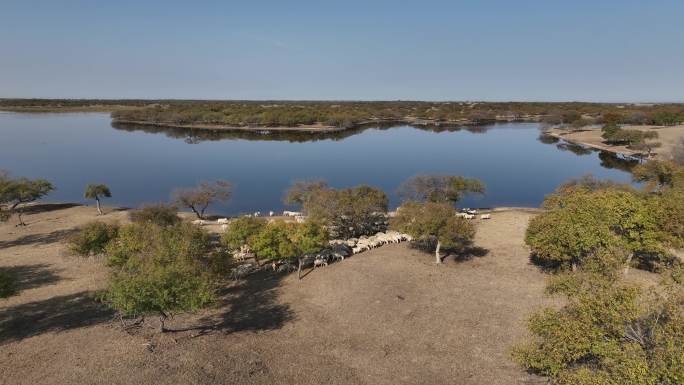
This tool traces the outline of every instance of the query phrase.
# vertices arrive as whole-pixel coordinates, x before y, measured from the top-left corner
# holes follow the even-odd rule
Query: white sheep
[[[301,216],[302,214],[302,213],[294,211],[283,211],[283,215],[286,216],[293,216],[291,217]]]
[[[229,221],[229,219],[227,218],[219,218],[217,221],[218,224],[227,224]]]
[[[484,220],[491,219],[491,215],[489,214],[482,214],[481,216],[480,214],[480,219]]]
[[[269,211],[269,216],[272,217],[274,216],[274,211]]]
[[[193,220],[192,223],[193,224],[201,226],[205,224],[205,221],[201,219],[196,219],[198,220]]]

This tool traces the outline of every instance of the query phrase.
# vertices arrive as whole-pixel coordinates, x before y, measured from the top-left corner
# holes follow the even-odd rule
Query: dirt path
[[[295,276],[259,275],[227,288],[223,302],[218,307],[198,314],[178,317],[171,323],[178,328],[206,325],[202,328],[160,336],[152,332],[153,325],[125,333],[109,312],[88,297],[106,283],[106,272],[99,262],[68,256],[59,240],[75,226],[96,218],[92,207],[70,207],[26,216],[30,226],[21,230],[7,224],[0,225],[0,265],[25,270],[20,294],[0,302],[0,384],[129,384],[134,383],[225,384],[523,384],[539,382],[519,369],[509,358],[510,346],[526,336],[524,323],[530,312],[549,300],[542,297],[545,276],[529,264],[522,238],[531,213],[519,211],[494,212],[491,220],[480,222],[476,242],[481,249],[470,255],[437,267],[429,256],[401,244],[382,247],[314,271],[300,281]],[[125,212],[107,213],[107,220],[125,220]]]

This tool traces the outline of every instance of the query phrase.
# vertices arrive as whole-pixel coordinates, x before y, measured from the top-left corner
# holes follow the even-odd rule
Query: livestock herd
[[[301,267],[306,268],[310,267],[314,268],[326,266],[331,262],[343,260],[347,257],[391,243],[409,242],[413,240],[411,236],[390,229],[385,232],[378,232],[374,235],[362,236],[356,238],[331,240],[328,247],[315,254],[307,254],[298,258]],[[235,260],[241,262],[251,259],[257,260],[255,255],[248,245],[244,245],[239,249],[234,251],[232,255]],[[292,260],[279,260],[271,262],[269,266],[275,271],[292,271],[297,269]],[[228,230],[230,220],[226,218],[220,218],[214,221],[198,219],[191,222],[200,226],[212,224],[218,224],[223,232]],[[238,278],[257,270],[258,266],[248,263],[244,263],[233,269],[233,277]],[[464,209],[455,215],[467,219],[474,219],[478,214],[476,210]],[[284,211],[283,216],[294,218],[298,222],[302,222],[306,219],[300,212],[290,211]],[[480,219],[486,220],[491,218],[491,214],[479,214]],[[262,212],[246,215],[250,217],[259,217]],[[273,217],[275,213],[270,211],[268,216]]]

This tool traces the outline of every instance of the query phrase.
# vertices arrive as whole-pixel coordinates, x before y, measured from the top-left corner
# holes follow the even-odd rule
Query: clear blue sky
[[[684,101],[684,0],[604,1],[509,0],[491,1],[281,1],[137,1],[3,0],[0,6],[0,97],[280,99],[545,100],[630,101]]]

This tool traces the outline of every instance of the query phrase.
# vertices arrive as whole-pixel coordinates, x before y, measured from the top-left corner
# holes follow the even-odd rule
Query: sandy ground
[[[558,302],[543,295],[546,276],[529,263],[528,251],[523,243],[523,233],[534,211],[524,210],[495,211],[491,220],[478,221],[477,248],[468,254],[448,259],[443,266],[434,265],[432,256],[400,244],[385,246],[308,273],[300,282],[295,275],[258,274],[226,287],[220,305],[201,313],[175,317],[168,326],[189,330],[161,335],[155,332],[156,319],[125,332],[112,313],[98,305],[90,296],[106,284],[107,273],[100,260],[69,256],[61,240],[77,226],[96,218],[95,208],[79,206],[57,208],[50,206],[26,216],[27,228],[14,228],[14,222],[0,225],[0,266],[13,268],[20,278],[20,294],[0,301],[0,384],[428,384],[541,384],[544,380],[524,373],[510,358],[511,346],[527,337],[525,320],[540,305]],[[126,221],[126,212],[109,210],[100,220]]]
[[[652,130],[658,133],[658,138],[651,141],[661,143],[660,147],[654,149],[654,157],[658,159],[672,159],[673,150],[684,141],[684,125],[677,125],[675,126],[626,126],[622,128],[646,131]],[[569,132],[565,130],[553,129],[549,132],[552,135],[570,142],[581,144],[601,150],[627,155],[634,155],[639,153],[622,146],[614,146],[603,143],[602,135],[600,128],[573,132]]]

